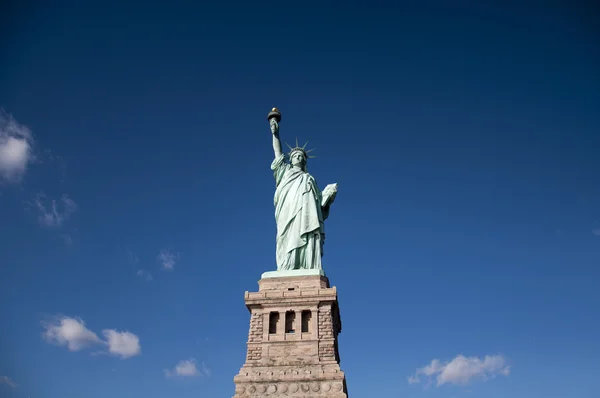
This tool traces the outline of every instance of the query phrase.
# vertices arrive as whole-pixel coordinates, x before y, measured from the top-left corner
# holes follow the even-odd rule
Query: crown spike
[[[315,156],[310,156],[307,154],[315,150],[315,148],[310,149],[306,151],[307,144],[308,146],[309,141],[305,141],[307,142],[302,146],[299,146],[299,142],[296,136],[296,146],[292,148],[287,142],[285,143],[291,151],[287,154],[290,158],[293,153],[298,151],[303,153],[306,159],[317,157]]]

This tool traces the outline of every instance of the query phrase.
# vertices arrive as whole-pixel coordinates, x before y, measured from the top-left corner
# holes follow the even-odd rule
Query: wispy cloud
[[[12,388],[17,388],[18,385],[7,376],[0,376],[0,384],[5,384]]]
[[[164,270],[173,270],[176,263],[179,259],[180,256],[179,253],[174,253],[173,251],[166,249],[162,249],[164,250],[161,250],[158,256],[158,260],[162,266]]]
[[[71,246],[73,243],[73,239],[71,235],[69,234],[62,234],[60,235],[64,242],[66,246]]]
[[[147,281],[152,281],[153,279],[153,278],[152,274],[147,271],[143,270],[144,269],[139,269],[136,274],[139,277]]]
[[[187,360],[181,360],[172,370],[166,369],[164,371],[166,377],[168,378],[177,376],[182,377],[196,377],[200,376],[207,377],[211,376],[211,372],[204,363],[200,363],[200,368],[197,366],[195,358],[191,358]]]
[[[430,384],[434,375],[438,387],[444,384],[452,384],[465,385],[475,380],[479,380],[486,381],[499,375],[509,376],[511,367],[507,365],[505,358],[501,355],[486,355],[483,359],[476,357],[466,357],[462,355],[458,355],[453,360],[443,363],[438,359],[432,360],[430,364],[416,370],[415,374],[408,377],[409,384],[420,383],[421,376],[426,376]]]
[[[32,150],[33,140],[32,134],[28,128],[18,123],[11,115],[7,114],[4,110],[0,109],[0,183],[5,182],[17,182],[21,180],[33,158]]]
[[[138,355],[142,352],[138,336],[128,331],[118,331],[114,329],[104,329],[102,332],[106,340],[100,339],[97,334],[86,327],[83,319],[64,316],[58,316],[49,322],[42,322],[42,325],[45,330],[42,334],[42,338],[49,343],[61,346],[65,346],[71,351],[78,351],[91,345],[101,344],[107,346],[108,350],[108,354],[121,357],[123,359]]]
[[[44,193],[39,193],[31,204],[38,210],[39,214],[38,220],[41,225],[48,227],[55,227],[57,228],[63,226],[64,222],[69,219],[72,214],[76,211],[78,207],[74,200],[70,198],[68,194],[63,194],[60,199],[56,200],[55,199],[49,200]]]
[[[61,346],[66,346],[71,351],[78,351],[91,344],[101,343],[101,341],[95,333],[88,329],[80,318],[74,318],[64,317],[58,318],[51,322],[43,322],[42,324],[45,330],[42,335],[47,342]]]
[[[106,339],[109,353],[116,356],[119,356],[123,359],[129,358],[141,354],[141,348],[138,335],[125,331],[120,332],[113,329],[106,329],[102,331]]]
[[[40,153],[36,153],[36,163],[46,163],[48,164],[53,163],[57,167],[59,176],[59,181],[62,183],[66,182],[66,170],[67,166],[65,160],[59,155],[54,154],[50,149],[45,149]]]
[[[592,232],[595,236],[599,236],[600,238],[600,228],[596,228],[592,230]]]
[[[128,261],[133,264],[137,264],[139,261],[139,259],[135,252],[129,249],[126,249],[126,253]]]

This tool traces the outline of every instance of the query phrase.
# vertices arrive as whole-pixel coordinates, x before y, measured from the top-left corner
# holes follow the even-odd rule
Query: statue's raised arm
[[[271,165],[276,183],[276,190],[274,198],[275,212],[277,227],[277,271],[287,270],[304,269],[322,270],[321,260],[325,236],[324,231],[324,220],[329,217],[330,206],[335,199],[337,192],[337,184],[329,184],[322,193],[315,179],[307,171],[306,166],[309,150],[305,150],[306,144],[300,148],[297,141],[294,148],[290,147],[289,163],[283,154],[279,137],[279,123],[281,119],[281,113],[274,107],[268,116],[273,139],[273,146],[275,157]]]
[[[268,118],[272,135],[274,154],[275,158],[279,158],[282,154],[281,143],[279,137],[279,122],[281,119],[281,115],[277,108],[273,108],[271,112],[269,113]]]

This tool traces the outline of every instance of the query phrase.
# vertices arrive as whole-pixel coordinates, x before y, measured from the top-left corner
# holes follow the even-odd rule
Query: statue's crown
[[[309,158],[313,158],[316,156],[311,156],[307,154],[311,152],[315,149],[305,150],[305,149],[308,143],[308,140],[303,146],[299,146],[297,138],[296,139],[296,145],[295,147],[291,147],[290,145],[286,143],[286,144],[290,150],[289,154],[287,155],[291,158],[292,154],[295,152],[302,152],[304,156],[307,160]]]

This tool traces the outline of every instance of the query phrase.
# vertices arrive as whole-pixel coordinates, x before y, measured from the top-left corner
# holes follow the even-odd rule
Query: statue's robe
[[[271,165],[276,183],[276,190],[274,198],[275,212],[277,227],[277,239],[276,259],[278,270],[305,269],[322,269],[321,261],[324,238],[324,212],[321,206],[322,200],[322,194],[318,187],[315,179],[308,173],[292,166],[287,162],[283,154],[274,159]]]

